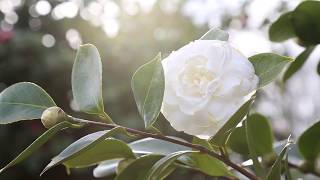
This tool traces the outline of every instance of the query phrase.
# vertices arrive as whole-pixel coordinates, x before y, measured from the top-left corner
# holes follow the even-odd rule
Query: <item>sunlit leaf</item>
[[[57,106],[53,100],[42,88],[37,85],[33,83],[27,82],[22,82],[13,85],[7,88],[1,92],[0,97],[0,124],[6,124],[16,122],[21,120],[25,120],[40,119],[43,111],[52,106]]]
[[[58,155],[52,159],[50,163],[44,169],[41,174],[42,174],[53,167],[63,163],[69,168],[78,167],[83,167],[92,165],[108,159],[125,158],[134,158],[134,155],[128,146],[124,143],[118,140],[108,139],[105,138],[115,135],[115,134],[124,131],[120,128],[114,128],[114,129],[96,132],[83,137],[70,145],[65,149]]]
[[[253,56],[249,58],[250,61],[253,65],[255,70],[255,74],[259,77],[259,86],[260,88],[266,85],[275,80],[282,71],[287,64],[293,62],[293,59],[289,58],[290,57],[281,56],[276,54],[270,53],[261,53],[263,54],[258,54]]]
[[[211,29],[200,38],[200,40],[215,40],[228,41],[229,35],[228,33],[218,28],[213,28]]]
[[[159,114],[162,103],[164,92],[164,73],[163,68],[161,62],[161,56],[159,53],[154,59],[147,63],[141,66],[134,74],[132,78],[131,85],[134,96],[139,112],[142,117],[144,121],[145,127],[147,128],[151,127],[156,120]]]
[[[58,124],[49,129],[45,132],[39,137],[31,144],[25,149],[14,159],[8,164],[3,168],[0,171],[0,173],[9,168],[19,163],[27,158],[33,153],[37,150],[50,139],[58,132],[63,129],[73,127],[77,127],[77,125],[74,125],[68,122],[62,122]]]
[[[74,99],[80,111],[85,112],[91,114],[96,114],[104,118],[108,122],[112,122],[108,116],[104,111],[103,99],[102,94],[102,64],[100,56],[98,51],[95,46],[90,44],[86,44],[79,47],[73,67],[72,72],[72,90]]]

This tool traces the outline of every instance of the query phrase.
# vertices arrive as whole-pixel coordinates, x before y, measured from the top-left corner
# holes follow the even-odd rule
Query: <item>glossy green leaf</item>
[[[315,45],[320,43],[320,21],[319,23],[320,15],[320,2],[318,1],[303,1],[303,2],[299,4],[293,12],[292,17],[292,21],[294,28],[296,34],[303,43],[307,45]]]
[[[62,122],[58,124],[49,129],[45,132],[39,137],[31,144],[25,149],[14,159],[8,164],[0,170],[0,173],[9,168],[19,163],[27,158],[33,153],[37,150],[50,139],[58,132],[63,129],[72,127],[76,127],[76,125],[74,125],[68,122]]]
[[[217,159],[211,156],[198,152],[192,152],[194,153],[187,154],[185,155],[180,157],[179,160],[180,161],[190,167],[211,176],[233,176],[229,170],[227,168],[224,163]]]
[[[116,171],[117,174],[119,174],[129,165],[137,159],[122,159],[118,164]]]
[[[143,156],[139,158],[135,161],[128,165],[115,179],[116,180],[129,180],[127,179],[134,180],[147,180],[147,174],[150,170],[150,168],[164,156],[161,155],[152,154],[144,156]],[[167,171],[160,175],[159,179],[162,179],[172,172],[174,170],[174,166],[170,166],[167,170]]]
[[[281,180],[282,161],[283,160],[286,153],[287,153],[287,149],[289,144],[287,144],[283,149],[272,166],[267,176],[267,180]]]
[[[215,40],[228,41],[229,35],[228,33],[218,28],[213,28],[211,29],[200,38],[200,40]]]
[[[151,168],[148,172],[146,176],[147,177],[146,180],[158,180],[165,171],[180,157],[183,155],[189,154],[195,151],[178,151],[180,152],[175,152],[164,157],[157,161]]]
[[[90,134],[81,138],[70,145],[65,149],[58,155],[52,159],[50,163],[45,167],[41,174],[54,167],[62,163],[71,168],[76,167],[83,167],[95,164],[108,159],[122,158],[130,158],[135,157],[130,148],[126,146],[126,144],[120,141],[116,140],[105,139],[116,134],[124,130],[121,128],[114,128],[110,130],[101,131]]]
[[[269,37],[271,41],[277,42],[281,42],[287,40],[296,36],[292,22],[292,12],[288,12],[283,14],[275,21],[275,22],[271,24],[269,31]]]
[[[146,138],[144,139],[138,140],[133,142],[129,144],[130,148],[132,149],[134,153],[141,154],[150,154],[152,153],[156,154],[167,155],[178,151],[182,151],[191,150],[191,148],[169,142],[157,139],[150,138]]]
[[[259,78],[259,88],[260,88],[268,84],[276,79],[277,77],[282,71],[287,64],[293,62],[293,59],[289,58],[290,57],[281,56],[276,54],[270,53],[262,53],[253,56],[249,58],[250,62],[253,64],[255,71],[256,74]]]
[[[163,68],[161,62],[161,54],[159,53],[154,59],[147,63],[141,66],[134,74],[132,78],[131,85],[134,96],[139,112],[142,117],[144,121],[145,127],[147,128],[151,127],[156,120],[159,114],[162,103],[164,92],[164,73]]]
[[[313,164],[317,158],[320,152],[320,143],[319,139],[320,135],[320,122],[317,122],[305,131],[303,133],[299,138],[297,143],[299,148],[300,152],[305,159],[311,163],[309,164]]]
[[[251,106],[253,102],[254,98],[253,96],[252,98],[242,105],[237,112],[232,115],[232,116],[223,126],[210,140],[210,144],[211,143],[218,146],[225,146],[226,143],[228,138],[232,131],[242,120],[248,113]]]
[[[96,114],[102,117],[108,121],[108,122],[112,122],[110,118],[106,114],[104,111],[103,99],[102,94],[102,64],[100,56],[98,51],[95,46],[90,44],[86,44],[79,47],[73,67],[72,72],[72,90],[74,99],[80,111],[91,114]]]
[[[314,49],[314,47],[309,47],[301,53],[295,60],[294,62],[290,64],[290,65],[284,74],[283,79],[284,83],[285,82],[296,72],[301,68],[308,58],[313,51]]]
[[[57,106],[53,100],[42,88],[37,85],[33,83],[27,82],[20,82],[22,83],[17,83],[7,88],[1,92],[0,97],[0,124],[6,124],[16,122],[21,120],[25,120],[40,119],[43,111],[52,106]]]

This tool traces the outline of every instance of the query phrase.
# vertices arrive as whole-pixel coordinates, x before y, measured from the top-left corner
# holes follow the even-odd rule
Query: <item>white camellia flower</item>
[[[255,74],[254,67],[247,58],[224,41],[216,40],[197,40],[172,53],[162,61],[165,77],[165,89],[163,103],[161,111],[165,117],[176,130],[180,131],[206,139],[214,135],[226,122],[251,96],[257,87],[259,79]]]

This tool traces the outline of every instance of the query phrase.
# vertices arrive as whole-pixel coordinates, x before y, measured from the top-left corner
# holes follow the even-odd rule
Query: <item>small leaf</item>
[[[159,53],[153,60],[141,66],[134,74],[132,78],[131,85],[134,96],[139,112],[143,119],[146,127],[147,128],[151,127],[156,120],[159,114],[162,103],[164,92],[164,73],[163,68],[161,62],[161,54]]]
[[[41,174],[41,175],[48,170],[60,164],[64,163],[68,168],[75,167],[81,167],[88,166],[93,164],[98,163],[104,160],[124,157],[124,158],[128,157],[129,158],[135,157],[131,151],[129,147],[127,147],[124,143],[117,141],[110,140],[106,140],[106,138],[114,135],[124,130],[121,128],[114,128],[110,130],[101,131],[93,133],[83,137],[70,145],[65,149],[58,155],[52,159],[50,163],[45,167]],[[110,150],[111,155],[108,154],[109,150]],[[108,147],[112,145],[113,147]]]
[[[229,35],[228,33],[218,28],[213,28],[211,29],[200,38],[200,40],[215,40],[228,41]]]
[[[91,114],[96,114],[104,118],[107,122],[112,122],[110,118],[109,118],[104,111],[103,99],[102,94],[102,64],[100,56],[98,51],[95,46],[90,44],[80,46],[76,56],[72,71],[72,90],[74,99],[80,111]]]
[[[146,176],[147,177],[146,180],[157,180],[161,177],[162,173],[166,171],[177,159],[183,155],[188,154],[193,152],[195,151],[178,151],[180,152],[175,152],[166,156],[162,158],[153,165]]]
[[[101,163],[94,169],[93,174],[95,178],[99,178],[111,175],[115,173],[117,169],[117,167],[118,165],[121,160],[122,159],[110,159],[112,160],[108,160],[104,161]]]
[[[22,83],[17,83],[7,88],[1,92],[0,97],[0,124],[6,124],[16,122],[21,120],[25,120],[40,119],[43,111],[52,106],[57,106],[53,100],[42,88],[37,85],[33,83],[27,82],[20,82]]]
[[[146,177],[148,172],[153,165],[163,157],[162,155],[151,154],[149,155],[143,156],[139,158],[127,166],[115,179],[116,180],[129,180],[127,179],[134,180],[145,180],[148,178]],[[167,171],[163,174],[162,173],[159,179],[163,179],[165,177],[173,171],[175,167],[174,166],[170,166]]]
[[[179,160],[180,161],[190,167],[211,176],[233,176],[231,173],[224,164],[219,160],[211,156],[202,153],[196,152],[192,152],[194,153],[187,154],[183,156],[180,157]]]
[[[284,157],[287,152],[287,149],[289,145],[289,143],[287,143],[287,144],[283,149],[272,166],[267,176],[267,180],[281,180],[281,163]]]
[[[225,146],[226,143],[228,138],[232,131],[242,120],[248,113],[251,106],[253,102],[254,98],[253,96],[252,98],[242,105],[237,112],[232,115],[232,116],[223,126],[210,140],[209,142],[215,145],[220,146]]]
[[[320,21],[319,23],[320,15],[320,2],[318,1],[303,1],[303,2],[299,4],[293,12],[292,17],[292,21],[294,28],[296,34],[304,44],[309,45],[315,45],[320,43]]]
[[[277,42],[281,42],[287,40],[296,36],[292,22],[292,12],[288,12],[283,14],[275,21],[275,22],[271,24],[269,31],[269,36],[271,41]]]
[[[24,150],[14,159],[8,164],[3,168],[0,171],[0,173],[9,168],[19,163],[27,158],[33,153],[37,150],[50,139],[58,132],[63,129],[68,128],[74,127],[76,126],[68,122],[62,122],[58,124],[49,129],[45,132],[39,137],[31,144]]]
[[[246,136],[246,132],[244,124],[243,126],[235,128],[232,132],[228,140],[227,144],[230,148],[233,151],[243,155],[249,155],[248,142],[247,144]]]
[[[303,133],[299,138],[297,143],[299,148],[300,152],[304,158],[312,164],[316,161],[318,156],[320,152],[320,143],[319,139],[320,135],[320,122],[317,122],[305,131]]]
[[[146,138],[144,139],[138,140],[133,142],[129,144],[130,148],[132,149],[134,153],[141,154],[150,154],[152,153],[156,154],[167,155],[178,151],[182,151],[191,150],[191,148],[169,142],[157,139],[150,138]]]
[[[259,78],[259,88],[260,88],[268,84],[276,79],[278,75],[282,72],[283,68],[289,63],[293,62],[293,59],[289,58],[290,57],[281,56],[276,54],[270,53],[261,53],[263,54],[258,54],[253,56],[249,58],[250,62],[253,64],[255,71],[256,74]]]
[[[301,68],[308,58],[313,51],[314,49],[314,47],[309,47],[301,53],[296,59],[293,63],[292,62],[286,71],[283,77],[283,82],[285,82],[296,72]]]

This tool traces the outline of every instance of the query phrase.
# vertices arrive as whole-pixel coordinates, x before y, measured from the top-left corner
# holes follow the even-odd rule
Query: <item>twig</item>
[[[200,145],[194,144],[188,142],[182,141],[165,136],[159,134],[155,134],[141,131],[134,129],[129,128],[114,124],[108,124],[101,122],[92,121],[78,118],[71,117],[75,122],[98,125],[106,127],[109,129],[115,128],[116,127],[120,127],[124,129],[128,132],[133,134],[138,135],[143,138],[151,137],[153,138],[162,140],[192,148],[209,155],[221,161],[227,165],[231,167],[250,179],[253,180],[259,180],[259,178],[250,172],[238,165],[225,158],[221,155],[218,154],[213,151],[209,150],[206,148]]]
[[[311,174],[315,176],[320,177],[320,173],[314,171],[308,170],[304,170],[306,169],[301,168],[301,166],[294,164],[290,162],[288,162],[288,166],[291,168],[293,168],[299,170],[300,172],[307,173]]]

